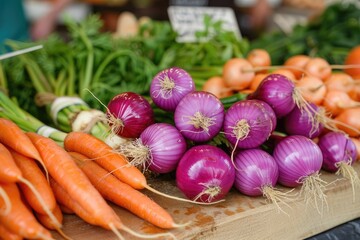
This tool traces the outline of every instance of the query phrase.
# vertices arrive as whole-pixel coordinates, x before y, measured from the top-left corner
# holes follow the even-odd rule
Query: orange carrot
[[[106,202],[100,194],[94,187],[86,176],[76,164],[72,158],[64,149],[51,139],[40,135],[36,133],[26,133],[40,153],[43,160],[52,178],[63,187],[68,194],[73,198],[86,210],[95,216],[102,217],[107,215],[111,216],[112,210],[110,207],[104,207],[100,210],[98,206],[107,206]]]
[[[38,220],[42,225],[48,229],[53,230],[58,230],[56,226],[53,222],[51,218],[49,218],[49,216],[45,214],[38,213],[36,212],[35,214]],[[60,205],[56,205],[53,211],[54,216],[57,218],[58,222],[62,223],[63,221],[63,215],[61,210],[59,206]]]
[[[142,238],[157,238],[167,236],[174,236],[169,233],[159,234],[145,235],[137,233],[125,226],[121,221],[114,211],[109,212],[105,215],[101,216],[95,216],[89,211],[79,204],[72,196],[73,195],[68,194],[64,188],[52,178],[50,178],[50,183],[55,195],[57,200],[59,203],[72,211],[78,216],[89,224],[96,225],[108,230],[112,230],[120,239],[124,239],[121,234],[116,230],[119,229],[123,230],[135,236]],[[98,207],[103,208],[103,205]]]
[[[92,183],[102,195],[106,199],[128,210],[143,219],[161,228],[173,228],[177,226],[174,222],[170,214],[163,208],[150,198],[139,191],[122,182],[109,173],[95,162],[89,159],[83,155],[75,152],[70,152],[70,155],[74,158],[78,165],[88,177]]]
[[[12,156],[16,164],[21,171],[24,178],[28,180],[37,190],[41,195],[47,207],[52,211],[56,208],[56,201],[53,193],[47,180],[45,176],[35,161],[11,149],[9,149]],[[46,210],[45,212],[43,206],[39,201],[38,198],[28,186],[20,182],[20,188],[31,208],[35,211],[42,214],[46,214]]]
[[[5,191],[1,186],[0,188],[0,215],[2,214],[6,214],[10,212],[12,205],[11,207],[11,202],[8,195],[7,195]]]
[[[89,158],[94,160],[101,166],[113,174],[125,183],[136,189],[143,189],[147,184],[145,177],[139,169],[132,165],[128,163],[126,157],[121,154],[116,152],[108,145],[99,139],[89,134],[82,132],[69,132],[64,141],[64,146],[67,151],[72,152],[77,152],[82,154]],[[85,144],[78,144],[83,143]]]
[[[51,177],[50,180],[50,184],[53,191],[58,202],[62,205],[71,210],[78,216],[89,224],[96,225],[108,230],[112,230],[109,223],[116,223],[117,227],[121,227],[121,221],[119,217],[112,211],[108,211],[107,215],[101,216],[100,215],[96,216],[89,211],[84,208],[79,202],[75,200],[73,196],[66,191],[56,180]],[[90,201],[91,199],[87,199]]]
[[[26,185],[33,193],[36,196],[37,200],[42,207],[45,212],[53,219],[55,224],[57,224],[60,229],[61,225],[61,224],[57,222],[55,217],[52,215],[51,210],[44,200],[42,196],[39,192],[33,185],[30,181],[23,177],[23,175],[19,167],[17,166],[13,157],[9,150],[2,144],[0,142],[0,162],[2,166],[0,169],[0,182],[7,183],[21,183],[26,184]],[[50,208],[52,207],[51,205]]]
[[[2,143],[7,146],[12,148],[13,149],[17,152],[23,155],[36,160],[43,166],[47,177],[47,171],[39,154],[39,153],[26,135],[21,129],[20,127],[10,120],[4,118],[0,118],[0,129],[2,129],[0,132],[0,143]]]
[[[313,76],[308,75],[301,78],[297,81],[295,83],[296,86],[300,91],[304,98],[304,99],[317,105],[321,105],[327,92],[327,90],[326,86],[320,78]]]
[[[0,185],[2,186],[10,197],[12,205],[13,206],[8,214],[4,215],[0,215],[0,223],[10,231],[28,239],[52,239],[51,234],[48,230],[44,228],[41,224],[37,222],[36,218],[24,204],[21,199],[20,192],[16,184],[14,183],[1,183]]]
[[[22,240],[23,238],[23,237],[17,234],[13,233],[6,228],[4,227],[6,226],[0,225],[0,239],[7,240]]]

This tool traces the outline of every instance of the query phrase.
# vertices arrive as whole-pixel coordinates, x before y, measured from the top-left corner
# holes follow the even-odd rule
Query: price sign
[[[235,14],[232,8],[224,7],[196,7],[174,6],[170,6],[168,9],[168,13],[171,24],[173,28],[178,34],[177,41],[182,42],[192,42],[196,41],[195,32],[204,30],[204,19],[205,15],[210,16],[213,21],[221,21],[223,29],[234,32],[237,37],[241,38],[241,34],[238,25]]]

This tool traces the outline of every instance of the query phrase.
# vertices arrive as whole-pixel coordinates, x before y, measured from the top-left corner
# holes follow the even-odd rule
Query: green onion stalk
[[[35,102],[37,106],[41,107],[45,106],[48,113],[55,127],[63,132],[80,131],[89,133],[104,141],[110,132],[110,128],[107,123],[105,113],[99,110],[93,109],[75,92],[77,88],[76,84],[87,86],[89,77],[87,73],[85,74],[84,81],[76,81],[76,69],[74,60],[69,54],[57,57],[57,61],[63,61],[64,68],[60,68],[58,72],[52,72],[42,66],[33,55],[46,54],[46,48],[35,53],[20,55],[17,57],[23,64],[30,80],[36,92],[35,98]],[[9,41],[8,44],[14,50],[20,49],[22,44],[19,44],[13,41]],[[91,58],[89,58],[89,63],[86,68],[92,68]],[[39,126],[39,122],[34,121],[34,124]]]

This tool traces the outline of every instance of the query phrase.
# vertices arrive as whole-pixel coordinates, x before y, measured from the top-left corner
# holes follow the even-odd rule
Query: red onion
[[[154,123],[146,128],[141,134],[139,138],[127,144],[121,145],[120,150],[129,160],[132,164],[137,166],[139,165],[156,173],[168,173],[175,170],[179,161],[187,149],[187,145],[185,140],[181,133],[173,125],[166,123]]]
[[[273,109],[275,113],[278,118],[282,117],[286,115],[294,108],[296,104],[296,100],[300,94],[295,88],[295,84],[289,79],[285,76],[281,74],[270,74],[266,77],[265,77],[255,91],[251,94],[249,94],[248,99],[258,99],[263,101],[269,104]]]
[[[310,139],[306,137],[299,135],[293,135],[284,138],[276,145],[273,154],[274,158],[278,164],[279,168],[279,183],[285,186],[290,187],[295,187],[300,185],[304,178],[311,175],[320,172],[323,161],[322,153],[319,147]]]
[[[273,154],[273,156],[279,167],[279,177],[278,182],[283,185],[289,187],[296,187],[302,184],[300,195],[304,195],[305,202],[314,204],[319,211],[319,199],[321,202],[321,207],[326,200],[325,189],[326,182],[320,178],[320,172],[323,161],[323,156],[321,151],[317,144],[307,137],[299,135],[293,135],[283,138],[275,147]]]
[[[285,131],[290,135],[301,135],[310,138],[314,138],[320,135],[324,129],[324,120],[327,120],[322,112],[322,108],[319,107],[313,103],[309,103],[309,107],[307,112],[305,109],[301,109],[296,105],[291,112],[285,116],[284,122],[285,124]]]
[[[180,190],[184,193],[186,197],[195,201],[208,203],[223,199],[230,190],[233,185],[235,177],[235,170],[229,156],[221,149],[212,145],[199,145],[191,148],[184,154],[179,163],[176,172],[176,183]]]
[[[236,173],[234,186],[242,193],[249,196],[259,196],[263,195],[265,189],[269,187],[272,188],[276,185],[279,175],[278,168],[277,164],[273,158],[270,154],[260,149],[247,149],[240,152],[236,154],[234,158]]]
[[[356,146],[354,142],[345,134],[341,132],[329,132],[319,138],[318,146],[321,150],[323,154],[323,163],[322,168],[328,171],[332,172],[336,172],[336,174],[341,175],[350,181],[352,185],[353,191],[355,194],[355,186],[360,186],[360,180],[358,174],[352,166],[358,156],[357,155]]]
[[[210,140],[218,134],[221,130],[224,118],[224,107],[220,100],[214,95],[208,92],[202,91],[195,91],[184,96],[177,106],[174,114],[174,118],[175,126],[178,128],[185,138],[197,142],[204,142]]]
[[[180,101],[185,95],[191,92],[195,91],[195,84],[191,76],[184,70],[180,68],[176,67],[173,67],[160,71],[153,79],[150,86],[150,96],[155,104],[160,108],[164,110],[173,112]]]
[[[107,116],[109,124],[112,128],[113,132],[122,137],[127,138],[137,138],[145,128],[154,122],[154,115],[151,106],[147,100],[142,96],[136,93],[132,92],[124,92],[113,97],[110,101],[107,106]]]
[[[258,100],[243,100],[235,103],[229,108],[225,114],[224,123],[223,125],[225,136],[231,144],[235,146],[235,148],[254,148],[258,147],[265,142],[270,135],[273,130],[273,121],[271,117],[272,113],[268,109],[264,107],[264,103]]]

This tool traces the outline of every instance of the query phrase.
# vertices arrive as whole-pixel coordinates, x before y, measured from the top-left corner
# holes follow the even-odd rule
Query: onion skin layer
[[[176,182],[178,187],[184,194],[187,198],[201,202],[207,202],[209,203],[223,199],[232,187],[235,179],[235,169],[229,155],[227,154],[221,149],[215,146],[209,145],[199,145],[191,148],[184,154],[179,163],[176,172]],[[219,192],[215,196],[211,196],[208,194],[203,194],[209,186],[217,188]],[[201,196],[197,198],[200,194]]]
[[[323,161],[323,156],[321,151],[317,144],[310,139],[304,136],[298,135],[292,135],[285,138],[278,143],[275,147],[273,154],[273,156],[278,165],[279,169],[279,177],[278,182],[283,185],[289,187],[295,187],[299,186],[304,178],[313,174],[318,173],[321,169]]]

